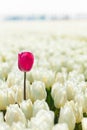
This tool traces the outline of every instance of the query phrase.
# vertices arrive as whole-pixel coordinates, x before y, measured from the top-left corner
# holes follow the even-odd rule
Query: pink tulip
[[[32,53],[30,52],[22,52],[18,54],[18,68],[22,71],[24,72],[24,100],[26,100],[26,72],[31,70],[32,67],[34,62],[34,57]]]
[[[18,56],[18,66],[21,71],[25,72],[30,71],[33,65],[34,61],[34,57],[32,53],[30,52],[21,52],[23,53],[19,53]]]

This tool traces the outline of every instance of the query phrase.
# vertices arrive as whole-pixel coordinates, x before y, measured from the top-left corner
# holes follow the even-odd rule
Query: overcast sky
[[[87,0],[0,0],[0,16],[7,15],[22,15],[43,14],[49,15],[54,14],[58,15],[65,14],[72,14],[70,15],[79,14],[87,14]]]

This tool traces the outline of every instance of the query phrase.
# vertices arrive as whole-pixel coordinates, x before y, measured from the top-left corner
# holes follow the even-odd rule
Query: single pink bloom
[[[34,61],[34,57],[32,53],[30,52],[22,52],[18,54],[18,67],[21,71],[25,72],[30,71],[33,65]]]

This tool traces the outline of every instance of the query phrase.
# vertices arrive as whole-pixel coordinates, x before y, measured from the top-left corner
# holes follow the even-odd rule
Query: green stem
[[[46,89],[47,95],[46,102],[47,102],[49,107],[51,111],[53,111],[55,116],[54,120],[54,124],[57,124],[58,122],[59,115],[60,113],[60,109],[57,109],[54,104],[54,102],[51,95],[51,87],[50,89]]]
[[[26,100],[26,72],[24,72],[24,100]]]

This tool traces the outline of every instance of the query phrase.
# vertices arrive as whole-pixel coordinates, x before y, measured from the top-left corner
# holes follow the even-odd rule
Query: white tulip
[[[50,70],[41,68],[37,69],[36,69],[32,71],[32,77],[34,81],[37,80],[35,81],[40,81],[44,82],[46,88],[47,88],[51,87],[54,82],[55,76],[54,72]]]
[[[8,105],[10,104],[14,104],[15,102],[15,95],[13,90],[8,88],[1,91],[0,89],[0,110],[5,110]]]
[[[10,126],[4,122],[0,122],[0,130],[11,130]]]
[[[87,87],[83,96],[84,99],[83,102],[84,100],[83,104],[84,102],[83,107],[83,113],[87,113]]]
[[[4,80],[7,80],[7,77],[10,70],[9,64],[7,62],[3,62],[0,66],[1,66],[0,69],[0,78]]]
[[[7,80],[8,87],[12,87],[15,83],[15,78],[16,78],[14,74],[15,73],[9,73]]]
[[[54,113],[51,111],[41,110],[37,113],[36,117],[31,118],[31,120],[28,124],[28,127],[31,128],[38,128],[40,130],[51,130],[54,124]]]
[[[82,106],[80,106],[77,102],[75,103],[74,101],[70,101],[69,103],[68,101],[68,106],[69,104],[71,108],[72,107],[76,120],[76,123],[80,123],[82,121],[83,115],[83,111]]]
[[[67,81],[65,84],[66,88],[67,98],[69,100],[73,100],[75,95],[75,89],[76,91],[75,87],[75,83],[72,81]]]
[[[85,81],[85,78],[83,74],[79,74],[78,71],[74,70],[75,71],[71,71],[69,74],[68,78],[69,80],[73,80],[79,83],[80,82]]]
[[[78,87],[81,91],[81,92],[85,93],[87,87],[87,83],[84,81],[80,82],[79,81]]]
[[[24,99],[24,101],[20,103],[20,107],[23,112],[25,115],[26,119],[30,119],[32,115],[33,111],[33,107],[32,103],[30,99],[29,99],[25,101]]]
[[[32,101],[34,101],[32,102],[36,101],[38,98],[39,100],[46,99],[47,94],[45,88],[45,84],[43,82],[39,81],[34,81],[30,87],[30,93],[31,97],[30,95]]]
[[[76,123],[80,123],[83,117],[83,111],[82,106],[79,106],[77,102],[75,105],[75,111]]]
[[[17,104],[13,105],[9,105],[11,106],[7,107],[7,109],[5,117],[6,122],[10,125],[12,125],[14,121],[15,122],[23,122],[21,123],[26,124],[26,119],[24,114]]]
[[[56,108],[60,108],[60,107],[64,106],[65,102],[66,104],[67,99],[67,95],[65,90],[65,86],[64,88],[61,84],[57,83],[55,83],[52,88],[51,94],[54,101],[54,104]]]
[[[79,105],[77,106],[81,106],[83,111],[84,113],[86,109],[85,108],[86,104],[85,106],[85,101],[84,94],[80,92],[78,92],[75,96],[75,100],[74,98],[75,102]]]
[[[68,125],[69,129],[69,130],[73,130],[75,127],[75,125],[76,121],[75,116],[72,108],[67,102],[64,107],[61,108],[59,118],[59,123],[66,123]]]
[[[13,90],[11,89],[13,88],[9,88],[7,89],[7,93],[8,99],[7,97],[8,101],[9,104],[14,104],[15,102],[15,94]]]
[[[23,101],[23,87],[19,87],[17,86],[15,94],[15,99],[18,104]]]
[[[61,123],[54,125],[54,126],[52,130],[69,130],[67,124],[63,123]]]
[[[3,81],[5,80],[0,79],[0,90],[3,90],[8,88],[7,82]]]
[[[8,87],[13,87],[15,85],[19,85],[20,86],[22,84],[23,80],[23,73],[20,72],[20,71],[13,69],[13,71],[9,73],[7,80],[7,83]]]
[[[45,101],[46,100],[37,100],[34,102],[33,109],[33,116],[37,116],[36,115],[39,111],[43,109],[43,110],[47,110],[48,111],[49,110],[49,106],[48,105]]]
[[[58,89],[63,88],[63,85],[57,82],[53,84],[51,92],[52,97],[54,97],[57,90],[58,92]]]
[[[4,92],[0,90],[0,110],[5,110],[8,105],[7,94],[7,92]]]
[[[67,77],[67,73],[63,72],[62,73],[58,72],[56,75],[55,82],[60,82],[58,83],[64,84],[65,80],[66,82]]]
[[[82,121],[82,130],[87,130],[87,118],[83,118]]]

